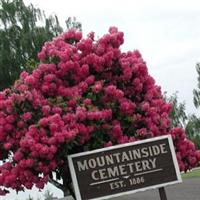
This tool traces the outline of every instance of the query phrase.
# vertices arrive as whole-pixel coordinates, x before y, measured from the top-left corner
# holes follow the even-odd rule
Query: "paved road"
[[[167,196],[167,200],[200,200],[200,178],[192,178],[190,179],[184,179],[183,183],[165,187],[166,192]],[[158,189],[153,189],[155,190],[151,190],[143,192],[139,192],[131,195],[127,195],[111,199],[114,200],[160,200]],[[62,199],[59,200],[72,200],[72,198],[68,198]]]
[[[183,181],[183,183],[165,187],[168,200],[200,200],[200,178],[194,178],[190,179],[187,179]],[[131,195],[122,196],[117,198],[112,199],[115,200],[160,200],[159,195],[158,189],[154,189],[156,190],[151,190],[143,192],[139,192]]]

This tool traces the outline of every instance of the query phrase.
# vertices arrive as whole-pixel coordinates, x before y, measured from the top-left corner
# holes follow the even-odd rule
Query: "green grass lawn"
[[[184,179],[189,178],[200,177],[200,168],[198,168],[191,171],[187,171],[189,172],[182,174],[182,178]]]

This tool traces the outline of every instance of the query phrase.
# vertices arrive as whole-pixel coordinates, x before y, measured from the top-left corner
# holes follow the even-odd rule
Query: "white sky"
[[[150,73],[155,79],[158,85],[161,85],[163,91],[167,91],[169,95],[178,91],[179,101],[186,101],[186,108],[189,113],[197,112],[193,105],[193,97],[192,92],[197,84],[197,74],[195,70],[195,64],[200,61],[200,0],[169,0],[165,1],[155,0],[147,1],[149,0],[103,0],[99,1],[91,0],[73,0],[69,1],[65,0],[25,0],[25,3],[30,3],[44,10],[48,14],[56,14],[62,22],[70,16],[74,16],[83,24],[83,31],[85,35],[91,31],[95,31],[96,35],[101,36],[107,32],[110,26],[116,26],[125,33],[125,42],[122,48],[124,51],[138,49],[142,54],[144,59],[147,63]]]
[[[91,0],[73,0],[69,1],[65,0],[23,0],[27,4],[31,3],[43,10],[48,14],[56,14],[62,23],[70,16],[74,16],[82,23],[83,31],[85,35],[91,31],[95,32],[97,36],[101,36],[108,31],[109,26],[116,26],[125,33],[125,42],[122,49],[125,51],[129,50],[138,49],[141,53],[148,66],[149,72],[154,78],[157,84],[162,87],[162,91],[167,91],[169,95],[177,91],[180,102],[185,101],[188,113],[198,113],[195,109],[192,101],[193,97],[192,92],[197,84],[197,74],[195,70],[195,64],[200,61],[200,0],[169,0],[165,1],[155,0],[109,0],[103,0],[99,1]],[[7,200],[16,199],[21,200],[25,199],[24,192],[17,196],[13,194],[6,197],[0,197],[0,200]],[[58,196],[62,195],[50,186],[47,187]],[[35,200],[38,194],[32,192],[26,192],[35,196]]]

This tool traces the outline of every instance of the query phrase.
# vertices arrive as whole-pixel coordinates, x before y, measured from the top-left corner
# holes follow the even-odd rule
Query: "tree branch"
[[[60,183],[53,179],[49,177],[49,182],[55,186],[63,191],[64,191],[64,187],[63,184]]]
[[[49,182],[55,186],[56,187],[62,190],[65,195],[66,195],[65,191],[66,189],[63,184],[60,183],[53,179],[49,177]],[[67,188],[69,192],[70,195],[71,193],[71,196],[75,199],[76,199],[75,194],[71,185],[72,184],[67,184]]]

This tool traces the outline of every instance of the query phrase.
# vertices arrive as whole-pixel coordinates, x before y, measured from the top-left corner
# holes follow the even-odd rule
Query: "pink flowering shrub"
[[[169,115],[171,106],[164,101],[159,86],[155,85],[154,79],[148,73],[146,64],[138,51],[121,52],[120,47],[123,43],[123,33],[112,27],[107,34],[97,40],[94,39],[94,33],[90,33],[87,38],[83,39],[81,33],[71,30],[56,38],[51,42],[46,42],[38,56],[41,62],[35,70],[30,74],[24,71],[13,87],[0,93],[0,158],[3,162],[0,167],[0,177],[1,195],[6,194],[8,187],[18,191],[26,188],[30,189],[34,186],[42,189],[49,179],[53,179],[52,172],[56,173],[58,179],[63,178],[63,192],[66,188],[70,189],[71,181],[67,161],[67,156],[72,153],[124,143],[162,135],[171,134],[174,142],[179,166],[181,171],[186,171],[191,168],[195,167],[200,158],[200,152],[195,150],[194,144],[186,138],[184,130],[180,128],[171,129]]]

